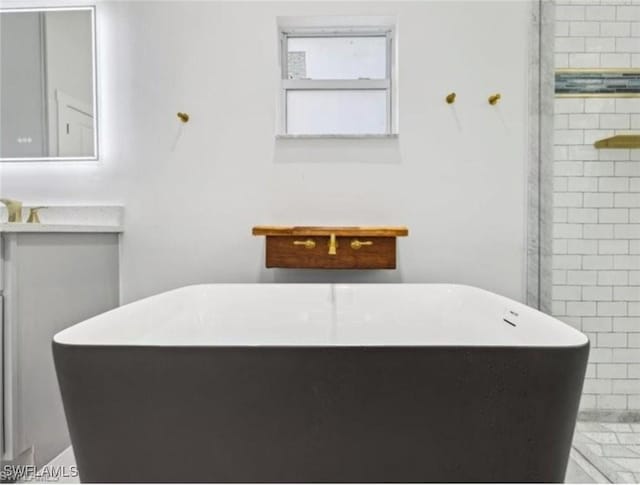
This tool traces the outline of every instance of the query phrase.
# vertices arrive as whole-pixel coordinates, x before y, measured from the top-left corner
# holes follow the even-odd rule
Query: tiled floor
[[[640,483],[640,423],[614,423],[592,422],[577,422],[571,459],[567,473],[567,482],[576,483]]]
[[[573,446],[567,471],[566,483],[640,483],[640,423],[612,423],[578,422],[576,428]],[[70,447],[48,465],[68,467],[76,463]],[[58,483],[80,483],[77,479],[66,478]]]

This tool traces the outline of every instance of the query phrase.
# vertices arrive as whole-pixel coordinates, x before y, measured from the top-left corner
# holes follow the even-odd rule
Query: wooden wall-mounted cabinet
[[[290,227],[276,226],[256,226],[252,230],[254,236],[266,236],[266,268],[362,269],[396,269],[396,238],[409,235],[406,227],[325,227],[303,226]]]

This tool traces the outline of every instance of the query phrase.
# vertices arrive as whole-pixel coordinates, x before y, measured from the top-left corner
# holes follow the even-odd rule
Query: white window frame
[[[394,31],[392,27],[383,27],[349,28],[316,28],[280,29],[280,100],[279,137],[344,137],[353,138],[394,136],[395,132],[393,109],[394,100],[393,91],[394,65]],[[288,133],[287,122],[287,92],[295,90],[386,90],[386,124],[384,134],[321,134],[297,135]],[[301,79],[288,79],[288,38],[308,38],[310,37],[386,37],[386,79],[329,79],[323,80]]]

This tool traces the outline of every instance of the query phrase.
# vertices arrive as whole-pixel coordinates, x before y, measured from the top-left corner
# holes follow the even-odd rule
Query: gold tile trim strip
[[[583,94],[575,93],[562,93],[558,94],[554,94],[556,98],[640,98],[640,93],[587,93]]]
[[[619,73],[623,74],[627,73],[634,74],[640,73],[640,68],[562,68],[560,69],[556,69],[555,73],[561,74],[580,73]]]

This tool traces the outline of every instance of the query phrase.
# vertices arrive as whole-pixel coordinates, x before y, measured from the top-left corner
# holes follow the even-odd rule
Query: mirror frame
[[[96,29],[96,5],[82,6],[38,7],[0,8],[0,14],[5,13],[51,12],[72,11],[89,11],[91,16],[92,64],[93,99],[94,129],[93,137],[94,141],[94,153],[92,156],[68,157],[0,157],[0,163],[15,162],[64,162],[87,161],[94,162],[99,161],[99,119],[98,102],[97,73],[97,52]]]

